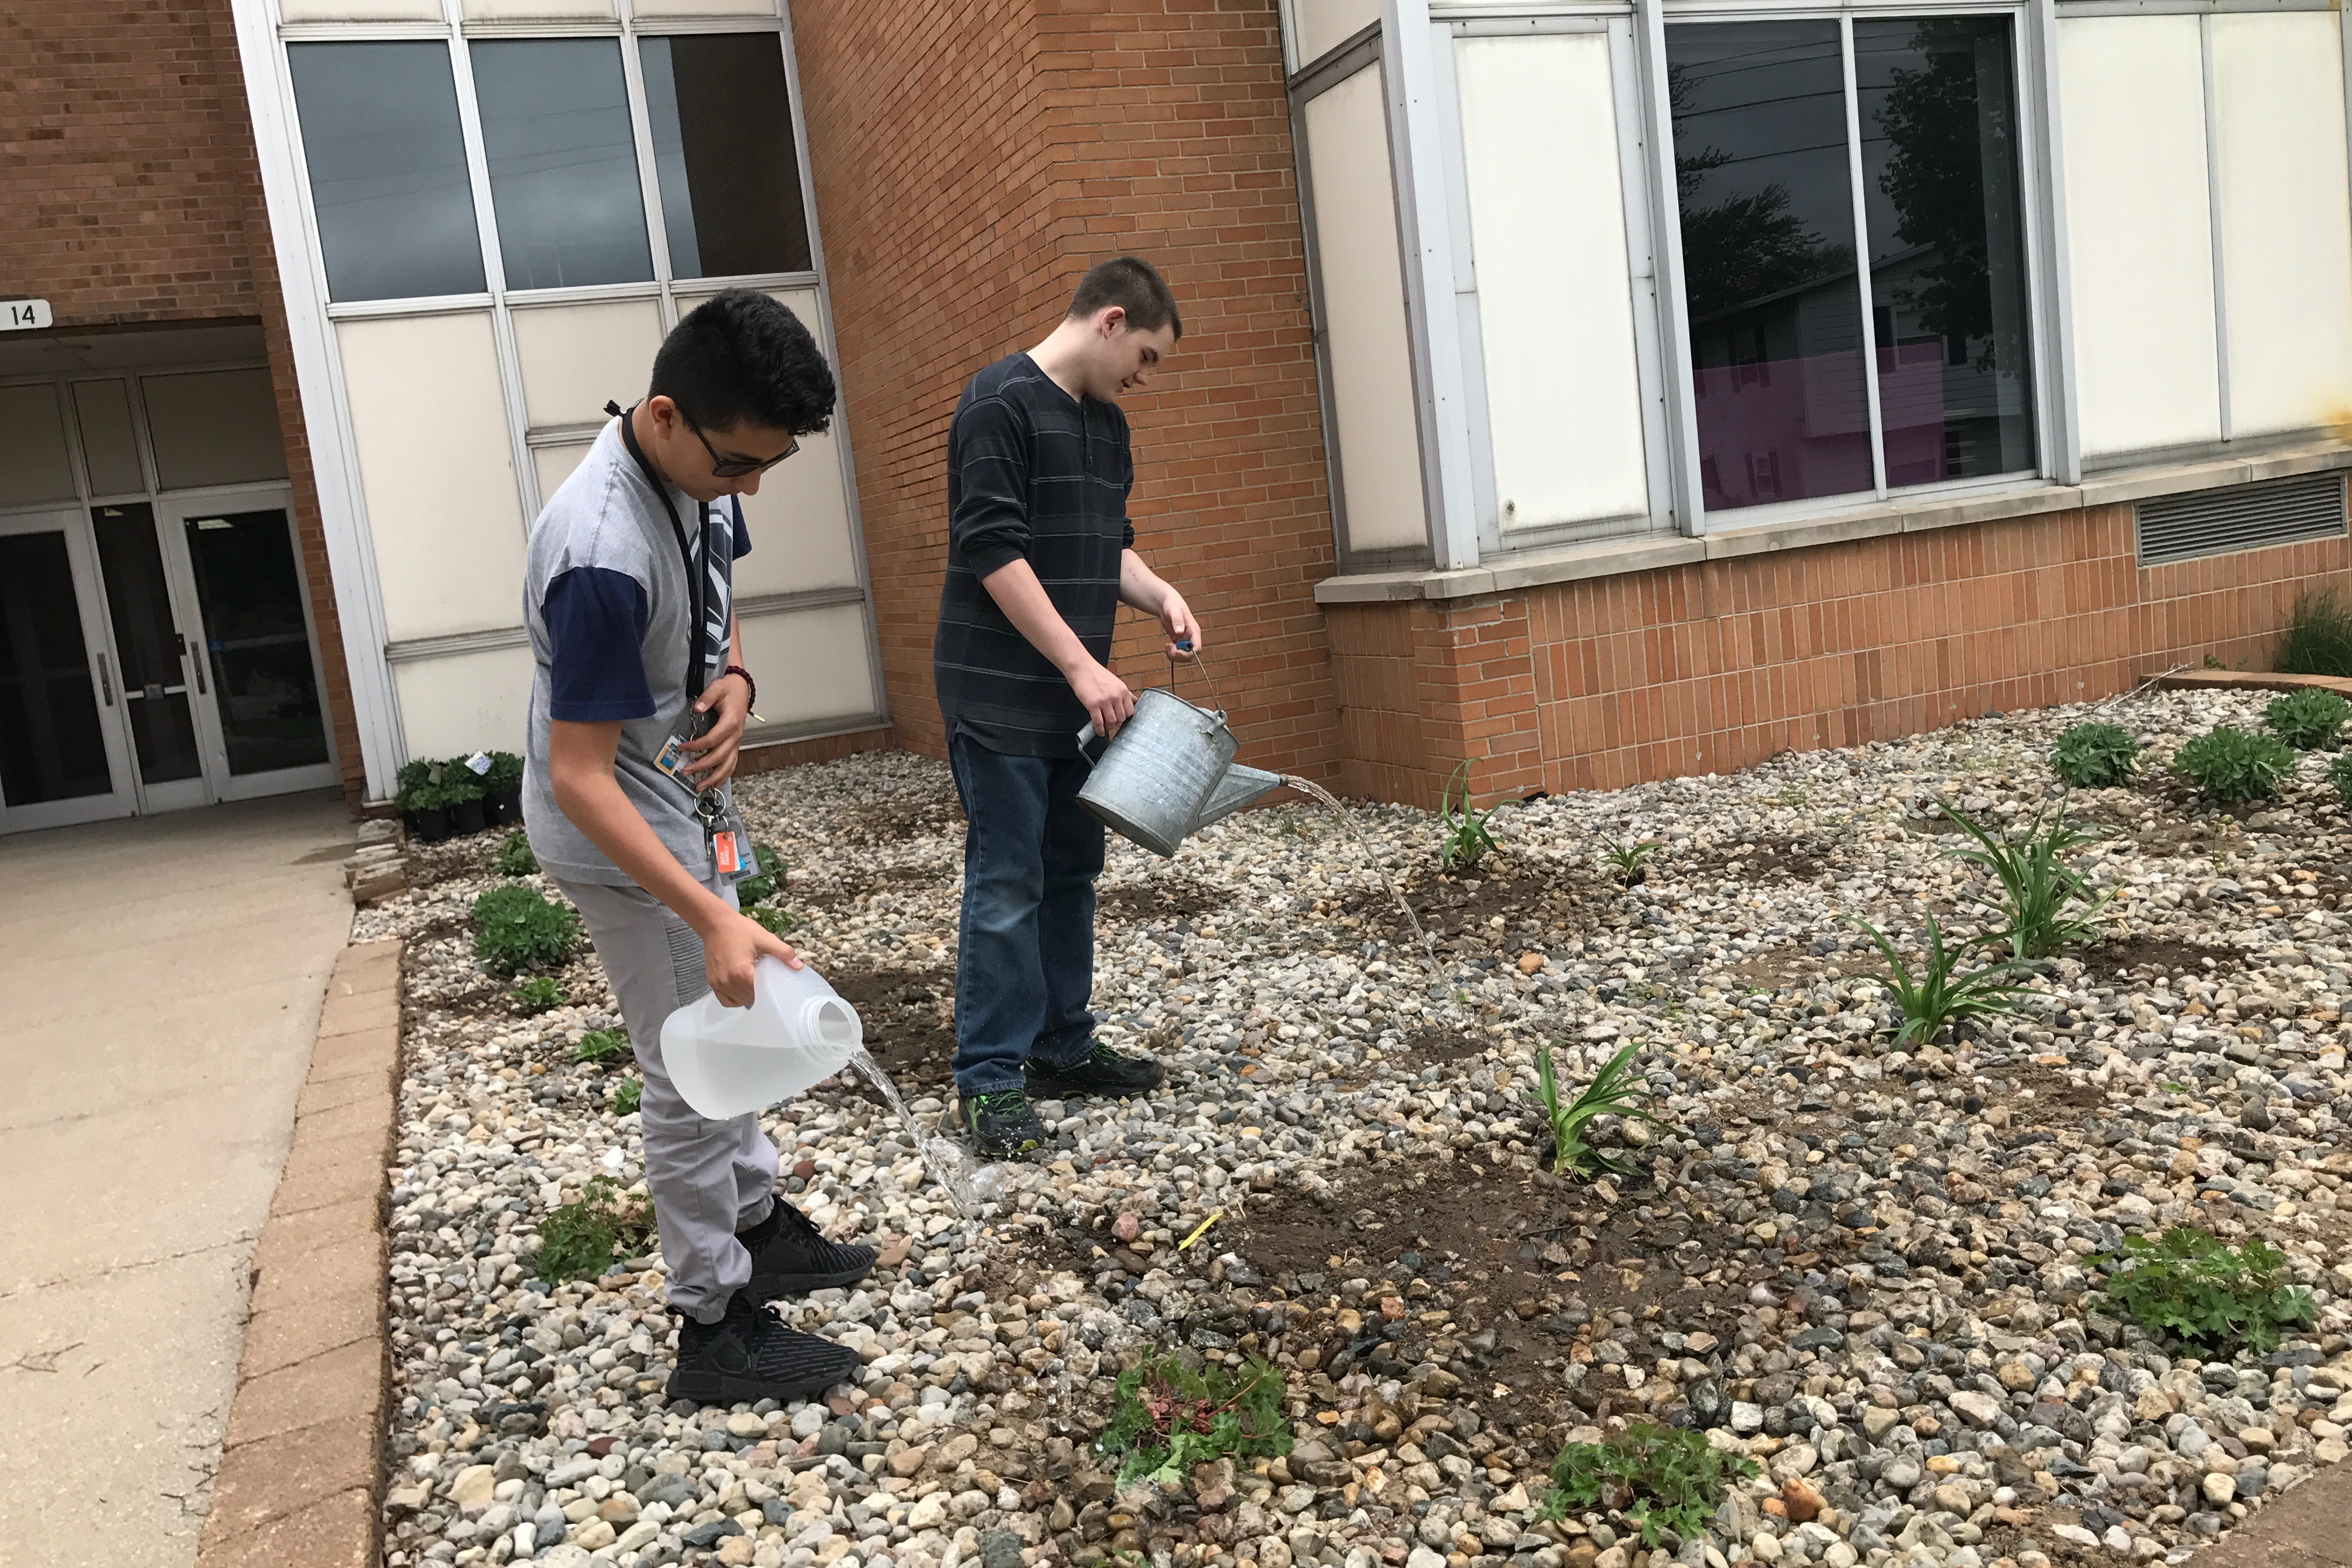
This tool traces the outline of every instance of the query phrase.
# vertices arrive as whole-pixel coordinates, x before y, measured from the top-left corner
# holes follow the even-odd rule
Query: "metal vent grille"
[[[2347,535],[2346,479],[2339,472],[2152,499],[2136,504],[2138,563],[2152,565],[2257,547]]]

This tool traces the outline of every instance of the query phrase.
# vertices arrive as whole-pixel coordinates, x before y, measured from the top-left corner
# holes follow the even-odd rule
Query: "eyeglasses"
[[[784,451],[771,458],[763,460],[721,457],[697,425],[688,418],[687,426],[695,433],[711,458],[713,476],[719,478],[739,478],[765,472],[794,454],[801,444],[795,436]]]

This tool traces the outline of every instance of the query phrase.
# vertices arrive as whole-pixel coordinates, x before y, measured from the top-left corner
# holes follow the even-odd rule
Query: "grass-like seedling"
[[[2311,1322],[2315,1305],[2307,1290],[2284,1283],[2286,1256],[2256,1235],[2234,1251],[2201,1227],[2176,1226],[2158,1238],[2127,1237],[2120,1252],[2097,1255],[2091,1263],[2116,1265],[2103,1290],[2131,1319],[2150,1331],[2172,1333],[2190,1345],[2210,1352],[2239,1344],[2264,1353],[2277,1347],[2282,1329]]]
[[[1500,849],[1498,836],[1487,826],[1498,806],[1479,814],[1472,808],[1468,779],[1470,764],[1466,759],[1459,765],[1448,780],[1441,803],[1441,820],[1444,828],[1441,843],[1441,869],[1472,870],[1486,854]],[[1454,803],[1457,785],[1459,790],[1459,804]]]
[[[636,1113],[640,1110],[643,1082],[637,1078],[631,1077],[624,1079],[612,1094],[609,1104],[613,1116],[622,1117]]]
[[[494,973],[507,975],[554,966],[569,957],[577,944],[579,918],[567,907],[555,905],[532,888],[509,883],[484,893],[475,900],[470,912],[477,925],[476,957]]]
[[[772,933],[780,937],[787,936],[801,926],[802,921],[789,910],[776,906],[761,906],[746,910],[748,916]]]
[[[1556,1174],[1596,1174],[1601,1172],[1623,1173],[1629,1167],[1584,1142],[1582,1132],[1592,1120],[1604,1114],[1664,1125],[1647,1107],[1655,1099],[1644,1084],[1632,1074],[1631,1062],[1640,1046],[1636,1043],[1622,1047],[1573,1100],[1563,1106],[1550,1047],[1540,1047],[1537,1056],[1538,1087],[1532,1104],[1552,1134],[1555,1144],[1553,1169]]]
[[[642,1208],[621,1206],[612,1177],[600,1174],[590,1179],[578,1200],[557,1206],[539,1225],[542,1246],[535,1259],[539,1279],[551,1284],[600,1278],[616,1260],[638,1253],[654,1234],[648,1215]]]
[[[2140,745],[2125,729],[2111,723],[2090,721],[2074,725],[2062,733],[2053,746],[2049,760],[2052,769],[2068,786],[2085,788],[2107,787],[2126,782],[2133,773]]]
[[[2319,689],[2305,689],[2273,699],[2265,706],[2265,725],[2278,739],[2297,751],[2314,751],[2331,746],[2347,720],[2352,720],[2352,706],[2336,692]]]
[[[623,1058],[630,1053],[630,1043],[625,1029],[586,1031],[571,1053],[571,1061],[600,1064]]]
[[[510,996],[516,1012],[525,1016],[535,1016],[562,1005],[567,998],[558,981],[547,976],[535,976],[524,981],[517,986]]]
[[[1237,1459],[1278,1457],[1289,1453],[1293,1438],[1281,1409],[1284,1389],[1281,1373],[1267,1362],[1253,1356],[1238,1373],[1213,1363],[1193,1373],[1172,1354],[1153,1356],[1116,1379],[1113,1418],[1096,1442],[1101,1455],[1118,1460],[1118,1485],[1123,1488],[1143,1479],[1162,1485],[1177,1485],[1193,1467],[1230,1456]]]
[[[508,834],[502,841],[494,858],[494,868],[502,876],[520,878],[536,873],[541,868],[525,833],[520,829]]]
[[[1709,1521],[1721,1501],[1726,1480],[1746,1479],[1760,1473],[1754,1461],[1714,1448],[1702,1432],[1676,1430],[1648,1423],[1636,1423],[1596,1444],[1576,1443],[1563,1447],[1551,1468],[1551,1484],[1541,1506],[1540,1517],[1557,1521],[1575,1510],[1612,1509],[1640,1531],[1645,1547],[1654,1548],[1666,1529],[1685,1539],[1704,1539]]]
[[[2183,744],[2174,755],[2171,766],[2210,800],[2226,803],[2270,796],[2295,764],[2294,752],[2274,736],[2250,732],[2221,724]]]
[[[1949,948],[1933,914],[1927,917],[1927,943],[1923,963],[1916,978],[1885,935],[1865,921],[1841,916],[1864,932],[1879,949],[1891,972],[1884,980],[1895,997],[1904,1019],[1895,1035],[1895,1046],[1930,1042],[1948,1026],[1980,1016],[2014,1015],[2019,1011],[2011,998],[2027,989],[2013,977],[2030,972],[2030,964],[2015,959],[2000,961],[1963,974],[1958,967],[1969,948],[1990,940],[1983,937]]]
[[[1646,879],[1645,862],[1659,847],[1655,843],[1628,841],[1623,843],[1603,838],[1603,857],[1614,870],[1620,881],[1629,887],[1641,883]]]
[[[2352,805],[2352,752],[2336,757],[2328,768],[2328,778],[2339,800]]]
[[[2281,672],[2345,677],[2352,675],[2352,610],[2340,603],[2332,589],[2299,596],[2278,648],[2274,668]]]
[[[740,880],[734,885],[739,902],[748,912],[751,907],[772,896],[783,883],[784,864],[781,853],[770,845],[755,843],[752,849],[756,868],[755,874]]]
[[[2000,907],[2009,925],[1992,940],[2008,942],[2014,959],[2036,959],[2048,956],[2095,931],[2097,912],[2111,895],[2093,893],[2085,879],[2067,862],[2072,852],[2099,836],[2065,825],[2063,797],[2038,809],[2021,834],[1994,837],[1948,801],[1938,799],[1944,814],[1975,840],[1978,847],[1948,852],[1989,872],[2002,889]]]

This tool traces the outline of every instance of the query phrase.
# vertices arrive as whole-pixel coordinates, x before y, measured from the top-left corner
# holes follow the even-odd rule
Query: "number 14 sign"
[[[44,330],[53,326],[54,317],[50,302],[43,299],[20,299],[0,300],[0,330]]]

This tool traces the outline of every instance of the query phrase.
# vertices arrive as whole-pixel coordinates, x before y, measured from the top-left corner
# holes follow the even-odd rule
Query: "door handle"
[[[193,668],[195,686],[200,696],[207,693],[205,679],[203,649],[192,654],[184,636],[175,634],[184,663]]]
[[[110,672],[107,655],[101,651],[96,655],[102,695],[105,705],[110,708],[115,705]]]

